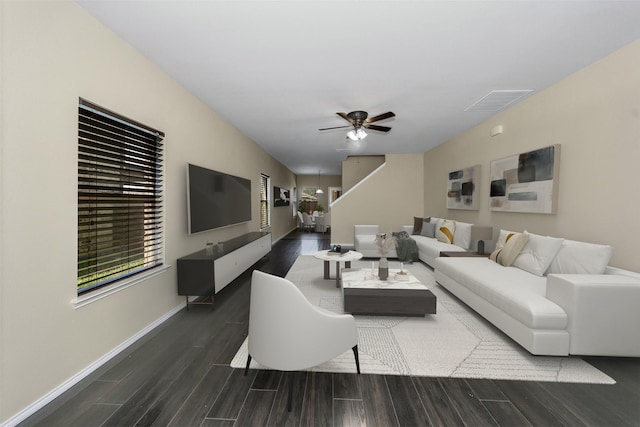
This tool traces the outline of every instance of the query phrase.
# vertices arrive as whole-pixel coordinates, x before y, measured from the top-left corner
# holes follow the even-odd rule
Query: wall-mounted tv
[[[188,164],[187,175],[188,228],[190,234],[250,221],[251,217],[251,180],[235,176],[190,164]]]

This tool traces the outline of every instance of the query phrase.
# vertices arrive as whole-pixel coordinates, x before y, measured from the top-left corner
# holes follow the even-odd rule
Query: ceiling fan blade
[[[347,121],[352,124],[355,124],[355,121],[349,117],[348,117],[347,113],[342,112],[338,112],[337,115],[341,117]]]
[[[365,123],[363,126],[368,129],[384,132],[387,132],[391,130],[391,127],[375,125],[367,124]]]
[[[348,125],[347,126],[343,126],[333,127],[317,129],[320,131],[322,131],[336,129],[350,128],[353,126]]]
[[[367,123],[371,123],[382,120],[390,118],[395,117],[395,114],[392,112],[387,112],[371,118],[366,119],[365,122]]]

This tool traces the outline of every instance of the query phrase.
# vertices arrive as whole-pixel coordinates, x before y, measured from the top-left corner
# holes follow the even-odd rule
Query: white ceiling
[[[376,123],[394,128],[387,135],[371,131],[357,154],[422,153],[492,116],[495,112],[469,112],[465,109],[493,90],[529,89],[533,94],[640,37],[640,1],[632,1],[348,1],[213,1],[151,1],[77,0],[78,3],[296,174],[341,174],[341,162],[350,152],[335,150],[351,147],[345,139],[346,130],[317,131],[321,128],[348,124],[334,113],[365,109],[372,116],[393,110],[396,118]]]

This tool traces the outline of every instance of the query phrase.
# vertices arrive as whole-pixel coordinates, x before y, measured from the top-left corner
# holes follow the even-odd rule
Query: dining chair
[[[313,219],[308,213],[304,212],[303,211],[302,216],[303,216],[304,228],[310,231],[314,229],[315,227],[315,223]]]

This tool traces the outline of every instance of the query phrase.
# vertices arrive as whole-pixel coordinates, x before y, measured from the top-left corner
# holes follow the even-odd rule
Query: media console
[[[209,255],[205,249],[177,259],[178,289],[178,294],[186,297],[188,310],[190,304],[211,304],[213,309],[214,295],[221,290],[264,256],[271,252],[271,233],[263,232],[252,232],[213,246],[213,253]],[[190,296],[208,297],[209,301],[189,301]]]

